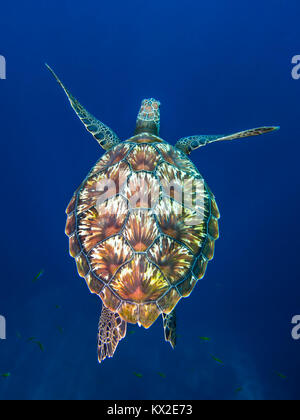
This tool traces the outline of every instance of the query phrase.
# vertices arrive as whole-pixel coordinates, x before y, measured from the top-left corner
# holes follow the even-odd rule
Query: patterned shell
[[[161,313],[170,313],[181,298],[189,296],[198,280],[203,278],[208,262],[214,256],[214,243],[218,236],[218,224],[219,212],[213,195],[200,174],[191,161],[181,152],[157,137],[141,135],[132,138],[108,151],[96,164],[73,197],[67,209],[66,233],[69,237],[70,253],[76,260],[79,275],[84,277],[91,292],[99,295],[106,307],[120,315],[126,322],[142,324],[145,328],[149,328]],[[182,196],[189,198],[183,201]]]

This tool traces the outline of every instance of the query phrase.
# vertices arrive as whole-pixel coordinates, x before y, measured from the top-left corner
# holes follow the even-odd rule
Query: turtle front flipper
[[[176,143],[176,148],[182,151],[188,155],[194,150],[213,142],[231,140],[243,138],[247,137],[256,136],[274,131],[279,130],[280,127],[276,126],[269,127],[261,127],[248,130],[236,133],[229,135],[201,135],[193,136],[182,138]]]
[[[98,342],[98,359],[100,364],[106,357],[113,357],[118,344],[121,339],[125,337],[127,329],[127,323],[121,319],[118,313],[114,313],[107,308],[103,304],[102,311],[99,323]]]
[[[66,94],[69,100],[72,107],[81,121],[82,121],[86,128],[94,137],[103,149],[109,150],[116,145],[120,143],[119,137],[107,126],[98,120],[83,107],[72,94],[68,91],[64,85],[52,69],[46,63],[46,66],[55,78]]]
[[[165,341],[170,342],[171,345],[173,349],[175,348],[177,339],[176,330],[176,313],[175,308],[171,313],[167,314],[163,314],[163,323],[164,329]]]

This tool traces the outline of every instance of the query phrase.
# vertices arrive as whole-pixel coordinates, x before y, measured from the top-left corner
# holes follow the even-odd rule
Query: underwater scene
[[[104,401],[295,400],[300,399],[300,269],[299,248],[300,180],[300,89],[299,2],[278,0],[144,1],[42,1],[4,3],[1,7],[0,44],[1,232],[0,329],[0,400],[100,400]]]

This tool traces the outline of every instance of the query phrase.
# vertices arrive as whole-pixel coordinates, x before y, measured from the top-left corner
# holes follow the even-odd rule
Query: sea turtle
[[[98,161],[75,193],[66,211],[67,215],[66,233],[69,238],[70,255],[76,259],[78,274],[84,278],[91,292],[97,294],[103,302],[98,335],[98,362],[113,356],[119,341],[126,336],[127,323],[139,324],[148,329],[162,314],[165,338],[174,348],[176,341],[176,322],[175,307],[181,298],[189,296],[197,282],[204,277],[208,261],[213,258],[215,241],[219,236],[218,221],[220,214],[213,194],[188,156],[194,150],[211,142],[241,138],[263,134],[277,129],[279,127],[263,127],[228,135],[204,135],[181,138],[173,147],[159,136],[160,122],[160,102],[154,99],[143,100],[139,111],[134,135],[124,142],[109,128],[90,114],[65,87],[51,68],[47,66],[63,89],[76,113],[87,129],[107,152]]]

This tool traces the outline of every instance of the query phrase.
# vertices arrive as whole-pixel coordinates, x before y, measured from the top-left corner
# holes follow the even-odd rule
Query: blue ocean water
[[[0,375],[9,372],[11,377],[0,377],[0,399],[299,399],[300,342],[291,338],[292,317],[300,313],[299,254],[299,167],[300,139],[299,116],[300,80],[292,79],[292,57],[299,54],[299,1],[293,0],[197,1],[100,1],[41,1],[7,3],[1,4],[0,51],[7,63],[7,79],[0,81],[1,127],[1,257],[0,314],[6,317],[7,340],[0,340]],[[132,135],[140,102],[146,96],[161,100],[161,136],[171,143],[185,135],[230,133],[263,125],[281,125],[281,132],[234,142],[216,143],[195,151],[192,158],[216,196],[221,213],[220,232],[214,260],[209,264],[206,276],[189,297],[178,304],[178,344],[174,352],[164,340],[160,318],[148,331],[133,325],[129,328],[135,332],[121,342],[113,359],[98,365],[96,351],[97,324],[101,309],[100,299],[90,293],[77,274],[74,262],[69,256],[67,239],[64,234],[65,209],[74,191],[102,153],[94,139],[87,133],[69,106],[63,93],[44,66],[45,60],[53,67],[72,92],[88,109],[125,139]],[[44,352],[33,342],[27,340],[34,336],[43,344]],[[211,342],[201,342],[200,336],[211,337]],[[44,274],[34,283],[34,278],[43,268]],[[212,356],[220,358],[224,364],[217,364]]]

